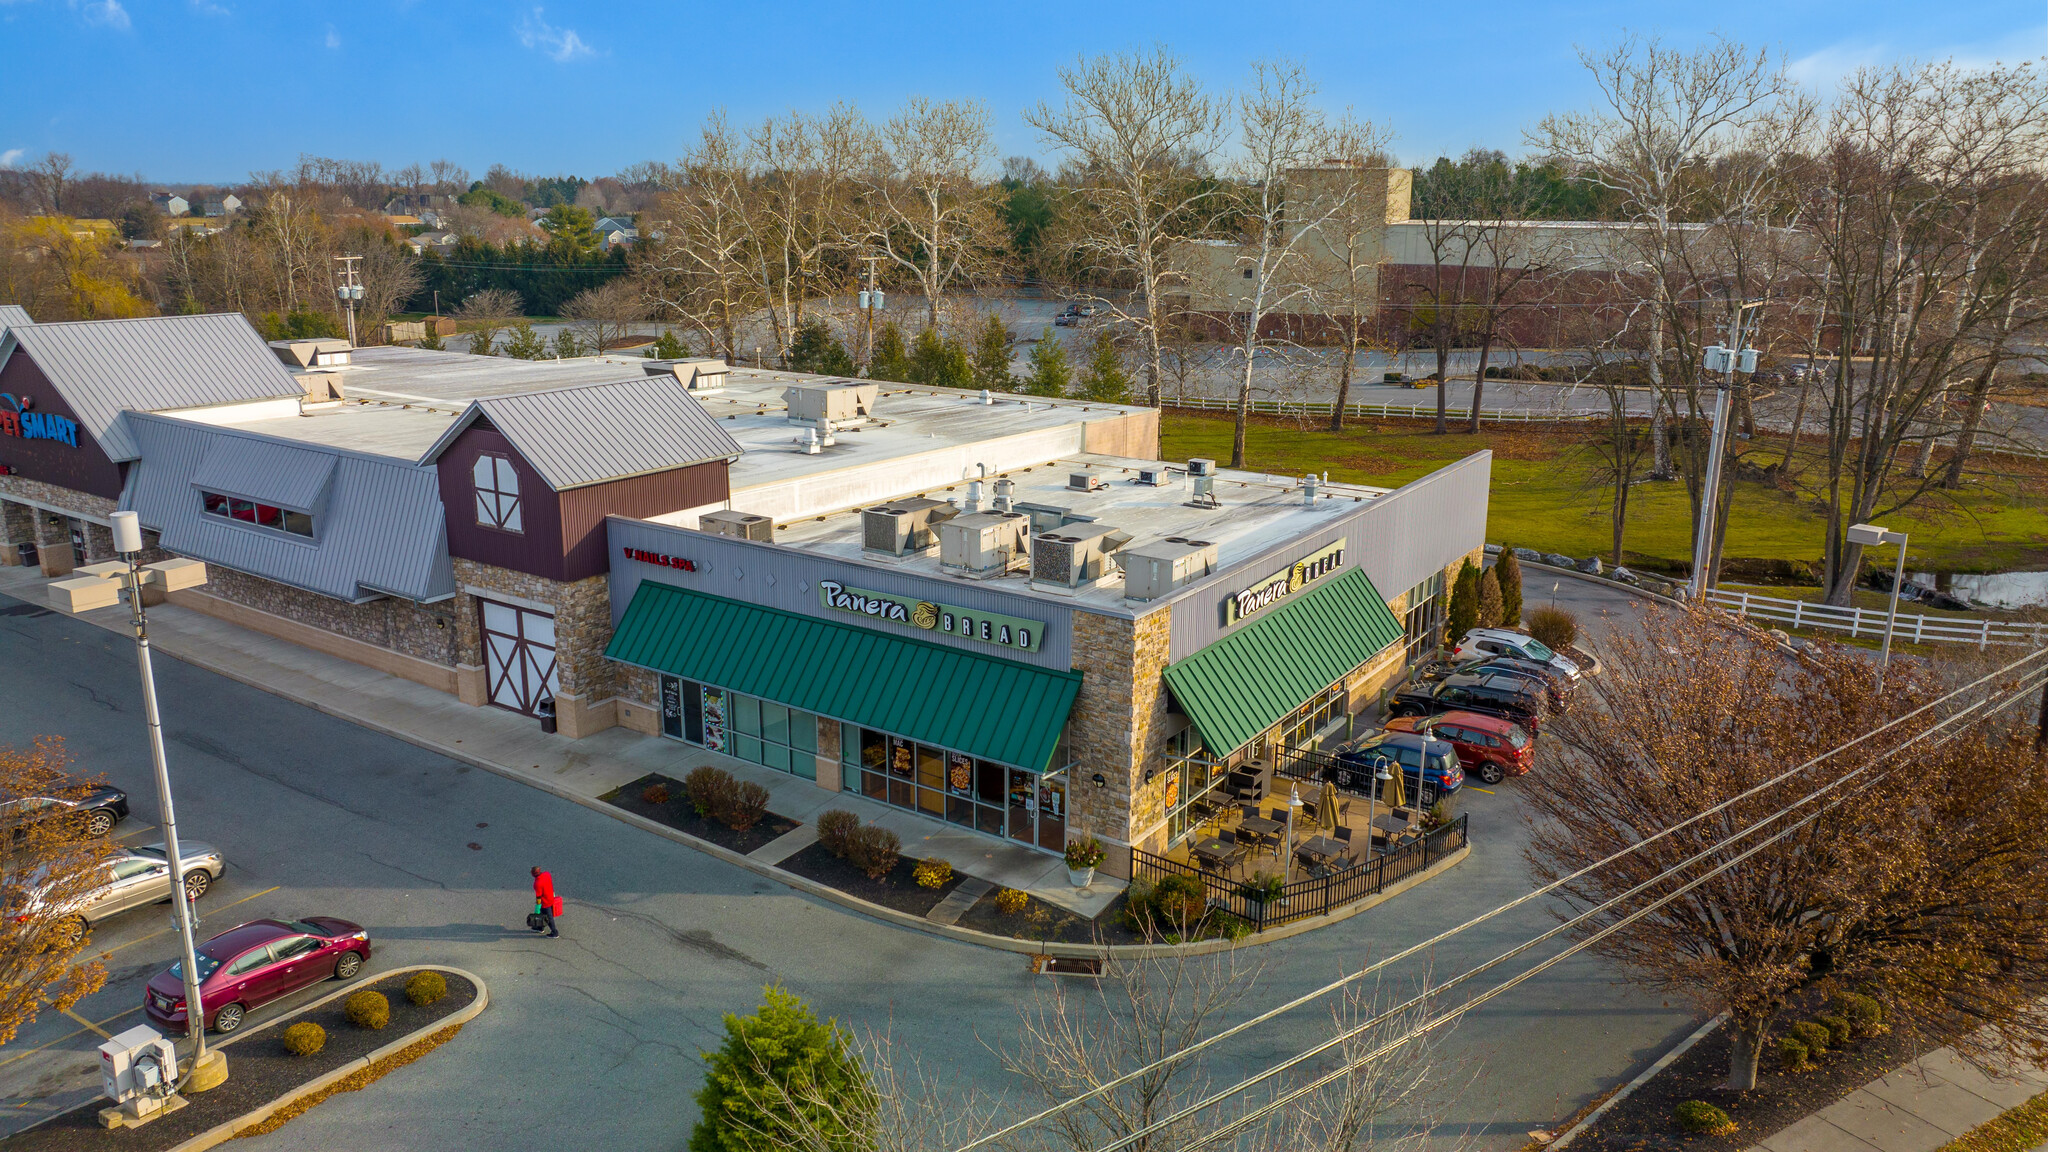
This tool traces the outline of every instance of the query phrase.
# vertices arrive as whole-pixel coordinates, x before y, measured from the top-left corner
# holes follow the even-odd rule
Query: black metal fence
[[[1255,893],[1245,880],[1213,873],[1196,865],[1133,849],[1133,876],[1155,882],[1169,875],[1193,876],[1202,882],[1210,907],[1231,913],[1249,923],[1255,931],[1334,911],[1350,903],[1382,892],[1389,886],[1419,872],[1469,843],[1467,815],[1463,815],[1394,849],[1352,862],[1351,866],[1287,883],[1269,898]]]
[[[1276,750],[1274,771],[1276,795],[1281,792],[1277,782],[1283,780],[1313,783],[1318,786],[1326,779],[1343,791],[1366,797],[1377,797],[1379,787],[1368,767],[1358,760],[1345,761],[1331,755],[1303,748],[1281,748]],[[1404,768],[1404,798],[1422,810],[1431,807],[1438,798],[1434,788]],[[1312,798],[1312,793],[1304,789],[1304,799]]]

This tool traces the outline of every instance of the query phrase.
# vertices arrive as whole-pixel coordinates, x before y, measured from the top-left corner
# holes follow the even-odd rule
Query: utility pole
[[[339,266],[336,271],[340,281],[336,288],[337,300],[343,304],[346,310],[348,336],[351,346],[358,345],[356,318],[357,305],[363,298],[363,289],[356,264],[363,258],[359,256],[335,256],[334,260]]]
[[[1710,451],[1702,491],[1689,590],[1691,599],[1697,603],[1708,589],[1720,484],[1735,372],[1752,373],[1756,368],[1757,351],[1743,347],[1746,340],[1745,320],[1749,310],[1761,306],[1762,301],[1745,301],[1738,305],[1728,328],[1729,347],[1709,346],[1703,350],[1702,367],[1706,372],[1721,371],[1724,375],[1717,388]]]
[[[864,273],[865,286],[859,292],[859,304],[864,320],[864,338],[861,370],[863,377],[871,371],[874,339],[874,313],[884,306],[884,293],[876,287],[876,266],[881,257],[863,256],[866,266]]]

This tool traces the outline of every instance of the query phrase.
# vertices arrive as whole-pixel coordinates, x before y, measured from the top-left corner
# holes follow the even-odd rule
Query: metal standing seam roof
[[[431,464],[479,416],[486,417],[557,492],[575,487],[740,456],[744,450],[672,376],[641,376],[619,382],[575,386],[474,400],[420,461]]]
[[[141,453],[121,419],[124,410],[162,411],[304,395],[304,390],[243,316],[234,313],[31,324],[9,328],[0,342],[0,364],[18,347],[27,352],[111,460],[135,460]]]
[[[1082,672],[1053,670],[688,590],[649,580],[640,583],[607,650],[608,658],[779,702],[838,720],[849,721],[1016,767],[1041,772],[1050,760],[1082,680]]]
[[[152,414],[130,414],[129,426],[145,453],[130,470],[120,507],[136,511],[144,525],[159,532],[165,550],[353,603],[389,594],[424,603],[456,594],[436,471],[413,463],[344,450],[277,442],[245,431]],[[205,513],[195,481],[224,453],[258,453],[275,449],[324,458],[329,475],[324,505],[313,510],[315,537],[310,540]],[[295,477],[272,477],[260,490],[241,494],[253,499],[279,499],[301,481]]]
[[[1176,701],[1189,716],[1212,756],[1223,757],[1247,744],[1309,699],[1403,638],[1405,630],[1364,572],[1353,568],[1325,584],[1286,601],[1268,614],[1165,669],[1165,677]]]
[[[189,481],[195,489],[246,498],[302,512],[315,512],[325,497],[339,458],[332,453],[244,437],[221,437],[209,448]]]
[[[31,325],[34,321],[26,309],[20,305],[0,304],[0,333],[13,328]]]

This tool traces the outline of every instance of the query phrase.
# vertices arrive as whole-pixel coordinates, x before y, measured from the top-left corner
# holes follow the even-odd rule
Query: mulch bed
[[[965,876],[956,870],[947,883],[933,890],[919,886],[912,875],[918,860],[905,855],[891,872],[879,880],[872,880],[849,862],[834,856],[821,844],[813,843],[782,862],[779,867],[873,903],[915,916],[926,916]]]
[[[1123,914],[1127,893],[1122,893],[1095,919],[1091,920],[1072,911],[1033,896],[1027,896],[1027,909],[1015,915],[1004,915],[995,908],[997,889],[985,894],[957,921],[957,926],[996,935],[1032,941],[1112,945],[1139,944],[1151,942],[1130,929]]]
[[[1738,1152],[1908,1063],[1927,1046],[1893,1032],[1854,1041],[1843,1049],[1832,1049],[1805,1072],[1787,1073],[1778,1069],[1775,1051],[1767,1048],[1759,1069],[1758,1090],[1738,1093],[1720,1088],[1726,1077],[1732,1039],[1725,1027],[1706,1038],[1604,1115],[1596,1126],[1576,1139],[1571,1148],[1585,1152],[1653,1152],[1681,1148],[1691,1152]],[[1672,1115],[1677,1104],[1696,1098],[1725,1110],[1739,1127],[1735,1134],[1719,1137],[1683,1133]],[[1779,1032],[1802,1016],[1788,1014],[1779,1025]]]
[[[599,799],[632,813],[655,821],[739,853],[746,854],[767,844],[799,826],[798,822],[770,811],[760,822],[744,832],[735,831],[718,821],[698,816],[691,804],[681,781],[654,772],[602,795]],[[653,785],[665,785],[670,796],[665,803],[656,805],[647,801],[642,794]]]
[[[398,974],[362,986],[385,994],[391,1005],[390,1024],[376,1031],[357,1028],[343,1016],[344,997],[266,1025],[252,1025],[253,1031],[223,1048],[229,1058],[229,1079],[218,1088],[188,1097],[188,1106],[136,1128],[101,1129],[96,1115],[111,1102],[101,1098],[0,1141],[5,1152],[73,1152],[93,1148],[117,1148],[125,1152],[160,1152],[285,1095],[304,1084],[392,1042],[453,1015],[476,999],[476,987],[464,978],[444,971],[449,993],[431,1006],[414,1006],[402,991],[411,973]],[[318,1022],[327,1032],[325,1048],[311,1057],[296,1057],[284,1050],[281,1039],[285,1026],[302,1021]]]

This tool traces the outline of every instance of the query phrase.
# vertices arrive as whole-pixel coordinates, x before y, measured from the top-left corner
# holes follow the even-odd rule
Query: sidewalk
[[[421,685],[177,606],[165,604],[149,608],[152,645],[159,651],[221,675],[574,800],[613,811],[597,797],[652,772],[680,778],[700,764],[712,764],[769,789],[771,809],[804,825],[753,856],[784,848],[763,863],[772,864],[802,848],[815,833],[811,823],[824,809],[843,808],[898,834],[905,857],[946,859],[957,871],[996,886],[1014,888],[1091,918],[1107,907],[1126,885],[1099,873],[1089,890],[1074,889],[1059,857],[973,834],[849,793],[828,791],[800,778],[676,741],[615,728],[578,740],[543,733],[534,719],[493,707],[473,707]],[[34,568],[0,566],[0,592],[48,608],[47,580]],[[130,633],[127,607],[119,606],[80,614],[79,619],[127,637]]]
[[[1752,1146],[1747,1152],[1933,1152],[1957,1137],[2048,1090],[2048,1072],[2038,1068],[2016,1068],[2006,1077],[1992,1078],[1960,1059],[1951,1048],[1943,1048],[1929,1053]],[[2032,1152],[2048,1152],[2047,1143]]]

